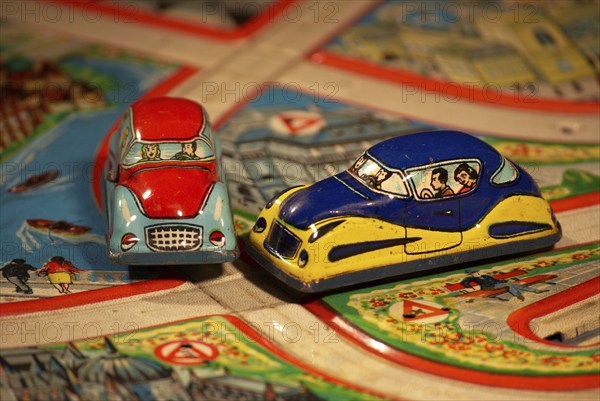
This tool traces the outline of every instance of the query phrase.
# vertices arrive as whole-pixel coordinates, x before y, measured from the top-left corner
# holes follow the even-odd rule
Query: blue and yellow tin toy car
[[[248,251],[252,257],[277,277],[301,292],[316,292],[382,278],[432,269],[438,267],[549,247],[561,238],[561,229],[547,201],[543,199],[535,182],[527,172],[501,155],[492,147],[475,137],[457,131],[438,131],[412,134],[389,139],[374,146],[361,155],[347,170],[309,186],[301,186],[288,189],[271,200],[261,212],[249,237]]]

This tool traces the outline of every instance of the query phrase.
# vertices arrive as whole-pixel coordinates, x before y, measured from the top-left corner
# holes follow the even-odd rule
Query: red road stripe
[[[390,68],[374,64],[355,58],[331,53],[324,50],[318,50],[309,57],[313,62],[326,65],[364,75],[409,86],[419,90],[439,93],[447,98],[479,103],[512,107],[549,112],[563,112],[587,114],[600,114],[600,102],[592,101],[584,101],[578,102],[545,98],[538,98],[516,97],[494,91],[493,98],[484,90],[477,88],[464,86],[457,83],[430,78],[408,71]]]
[[[600,204],[600,191],[596,191],[587,194],[579,195],[562,199],[554,200],[549,202],[554,212],[556,213],[595,205]]]
[[[591,297],[600,293],[600,276],[570,288],[514,311],[507,317],[507,323],[514,331],[522,336],[531,340],[549,345],[567,348],[578,348],[578,346],[571,346],[557,343],[538,337],[533,331],[530,326],[531,320],[544,316]]]
[[[164,290],[175,288],[188,281],[183,278],[173,278],[167,278],[155,279],[128,284],[70,294],[63,296],[58,296],[33,300],[8,303],[3,303],[0,307],[0,317],[31,313],[44,312],[107,301]]]
[[[228,30],[215,27],[197,22],[190,21],[170,16],[163,16],[159,14],[137,8],[132,4],[124,3],[116,6],[108,2],[99,2],[91,0],[57,0],[69,8],[75,6],[85,9],[90,8],[89,13],[93,15],[111,15],[115,22],[128,23],[136,23],[140,22],[165,29],[173,30],[195,35],[205,36],[226,41],[241,39],[249,36],[282,14],[287,6],[295,2],[297,0],[280,0],[267,8],[253,19],[234,29]],[[43,0],[49,2],[53,0]]]

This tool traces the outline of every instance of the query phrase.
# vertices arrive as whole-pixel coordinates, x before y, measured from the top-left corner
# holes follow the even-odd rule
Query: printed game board
[[[150,328],[113,337],[90,339],[44,347],[11,350],[5,353],[2,360],[4,395],[17,399],[24,395],[39,396],[39,386],[49,382],[50,386],[46,389],[50,394],[65,395],[72,397],[107,397],[111,399],[180,400],[210,399],[215,396],[224,399],[288,399],[317,400],[330,399],[381,400],[380,396],[367,392],[362,392],[350,383],[344,383],[299,362],[274,346],[251,327],[234,316],[214,315]],[[26,369],[27,365],[35,366],[36,370]]]
[[[250,35],[259,30],[273,19],[279,17],[294,0],[230,1],[196,0],[192,1],[172,0],[153,0],[149,1],[139,0],[123,2],[107,0],[94,1],[84,0],[73,1],[63,1],[66,5],[79,7],[94,17],[101,15],[122,19],[129,23],[144,23],[160,29],[173,30],[198,35],[208,36],[223,40],[232,40],[241,39]]]
[[[395,363],[408,364],[415,363],[415,369],[426,369],[419,359],[404,358],[404,354],[418,355],[442,365],[437,368],[457,377],[463,376],[469,381],[501,386],[528,388],[540,385],[555,389],[568,388],[593,387],[596,382],[595,368],[598,355],[595,340],[590,341],[577,333],[588,333],[595,318],[593,313],[583,318],[571,332],[549,332],[544,321],[569,319],[567,312],[558,310],[558,305],[574,305],[580,303],[580,310],[584,313],[586,300],[598,284],[596,273],[598,250],[598,243],[593,243],[577,247],[515,260],[508,263],[481,266],[476,277],[472,272],[458,271],[370,288],[367,292],[360,290],[328,296],[310,306],[316,313],[333,320],[330,308],[338,314],[344,316],[347,321],[334,323],[340,332],[345,333],[365,347],[373,346],[367,338],[376,338],[391,348],[388,353],[374,349]],[[499,290],[484,289],[478,277],[486,276],[498,280],[511,280],[511,285]],[[353,325],[369,335],[357,336],[353,333]],[[559,341],[564,346],[557,348],[553,342]],[[587,300],[587,305],[594,310],[595,306]]]
[[[597,3],[590,2],[574,5],[563,2],[499,2],[487,1],[465,2],[416,2],[408,1],[383,1],[356,22],[345,27],[311,56],[314,61],[376,76],[390,81],[412,85],[431,91],[442,92],[475,101],[529,108],[595,112],[598,100],[598,77],[597,44],[599,39],[597,25],[600,14]]]
[[[600,383],[600,150],[598,34],[600,2],[593,0],[554,3],[521,1],[243,1],[45,1],[7,1],[1,8],[0,89],[3,93],[0,120],[0,400],[202,400],[596,400]],[[349,168],[364,151],[381,140],[422,131],[459,130],[473,134],[528,171],[551,206],[562,228],[563,237],[552,249],[449,266],[419,274],[404,275],[312,295],[300,295],[276,279],[246,253],[232,263],[201,265],[128,266],[111,263],[106,255],[104,213],[99,204],[109,133],[129,105],[138,100],[167,95],[193,99],[204,106],[221,141],[223,174],[227,182],[239,245],[243,249],[260,211],[273,196],[290,187],[311,184]],[[444,94],[436,97],[405,98],[407,92]]]
[[[321,98],[310,92],[304,92],[282,84],[263,87],[251,96],[252,101],[233,112],[218,129],[224,145],[224,162],[230,185],[232,203],[239,211],[256,215],[268,200],[285,189],[296,185],[310,184],[348,168],[360,154],[379,141],[393,136],[450,128],[359,106],[327,95]],[[599,198],[598,187],[600,177],[600,150],[596,144],[572,144],[528,141],[500,138],[473,132],[511,159],[525,166],[538,183],[545,198],[551,201],[555,211],[595,204]]]
[[[110,263],[106,257],[103,217],[90,194],[90,185],[98,168],[95,160],[97,148],[124,108],[148,91],[160,85],[168,85],[186,72],[182,67],[157,61],[93,43],[73,42],[71,38],[54,35],[49,38],[38,35],[29,35],[4,26],[3,32],[9,44],[3,51],[3,70],[6,74],[7,112],[3,125],[2,160],[2,215],[3,273],[0,291],[3,314],[16,310],[47,310],[58,304],[66,305],[57,296],[65,294],[78,294],[71,302],[80,303],[98,296],[93,290],[127,284],[126,288],[111,292],[114,296],[173,287],[182,279],[166,279],[169,274],[159,271],[141,273],[136,270]],[[54,272],[60,264],[68,270],[64,277]]]

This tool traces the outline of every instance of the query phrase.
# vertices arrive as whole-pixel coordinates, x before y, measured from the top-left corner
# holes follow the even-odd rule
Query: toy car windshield
[[[347,171],[360,181],[360,182],[374,190],[398,196],[408,196],[408,191],[404,182],[405,178],[401,171],[392,171],[365,153],[359,157],[355,163]]]

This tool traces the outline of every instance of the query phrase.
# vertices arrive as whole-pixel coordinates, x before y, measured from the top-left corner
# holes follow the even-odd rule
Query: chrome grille
[[[146,242],[148,247],[152,250],[158,252],[191,251],[199,249],[202,244],[202,227],[196,226],[179,224],[179,225],[166,224],[146,227]]]
[[[283,257],[289,259],[293,258],[296,254],[301,244],[301,240],[293,234],[277,221],[275,221],[264,244],[267,249],[272,253]]]

